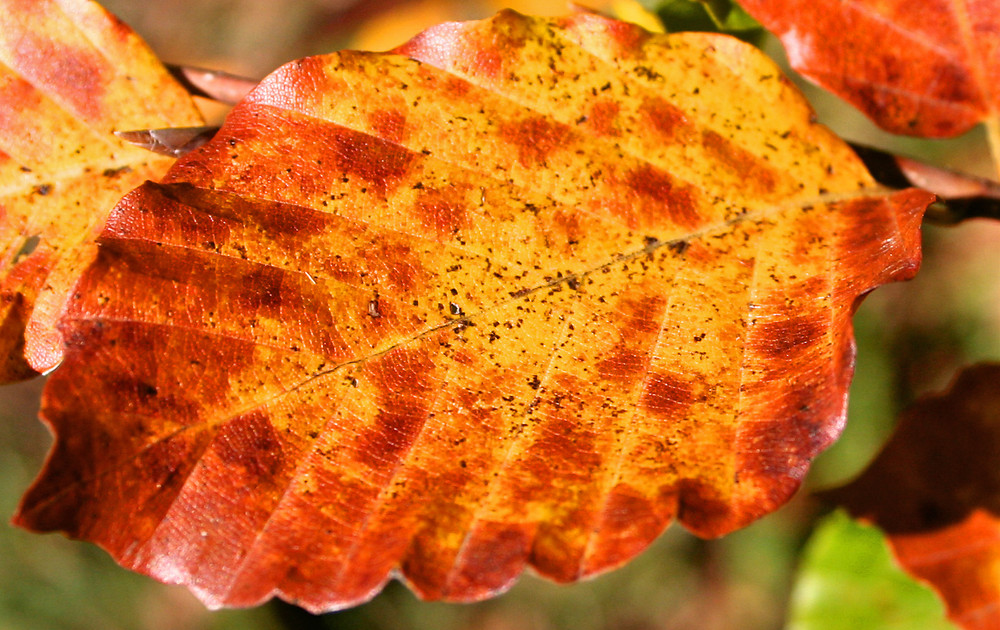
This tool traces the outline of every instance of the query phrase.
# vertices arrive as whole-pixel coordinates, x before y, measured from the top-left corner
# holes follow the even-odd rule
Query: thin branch
[[[167,68],[174,77],[191,94],[231,105],[237,104],[258,84],[257,80],[220,71],[188,66],[168,65]]]

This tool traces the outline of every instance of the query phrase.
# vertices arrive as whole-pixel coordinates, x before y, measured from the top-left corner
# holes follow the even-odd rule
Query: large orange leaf
[[[199,124],[200,118],[191,100],[132,31],[94,3],[84,0],[0,0],[0,383],[35,374],[23,357],[24,328],[32,315],[39,290],[46,294],[47,310],[56,311],[87,257],[108,212],[125,193],[147,179],[158,179],[173,162],[123,143],[112,135],[115,130]],[[47,313],[35,313],[36,334],[45,337],[50,329]],[[52,355],[36,356],[36,368],[52,367]]]
[[[919,264],[919,217],[932,196],[917,189],[895,193],[877,187],[849,148],[812,120],[808,105],[759,51],[729,37],[694,33],[665,36],[590,14],[549,21],[505,12],[488,21],[440,25],[391,54],[347,52],[293,62],[269,77],[236,108],[212,142],[178,162],[161,184],[146,184],[121,201],[101,238],[100,256],[79,284],[60,325],[67,344],[64,364],[48,383],[43,414],[58,435],[53,455],[20,508],[18,523],[98,541],[125,566],[193,588],[208,605],[251,605],[277,593],[315,611],[348,606],[368,598],[397,571],[424,598],[478,600],[504,589],[529,565],[554,580],[570,581],[620,565],[647,546],[675,518],[701,536],[720,536],[778,507],[796,490],[812,457],[839,435],[853,360],[850,317],[860,296],[883,282],[909,277]]]
[[[1000,364],[982,364],[963,370],[947,393],[922,399],[903,415],[894,436],[869,468],[854,482],[827,495],[845,506],[856,516],[872,521],[886,532],[896,557],[909,573],[925,581],[941,593],[947,605],[950,617],[965,628],[986,630],[1000,626],[1000,471]]]
[[[743,6],[783,41],[792,67],[851,102],[891,132],[932,137],[954,136],[980,122],[989,121],[995,134],[1000,107],[1000,15],[996,3],[967,0],[853,0],[849,2],[816,2],[809,0],[741,0]]]

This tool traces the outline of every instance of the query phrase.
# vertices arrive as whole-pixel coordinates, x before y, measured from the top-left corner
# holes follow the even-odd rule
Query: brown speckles
[[[723,185],[756,167],[726,139],[748,121],[713,119],[716,136],[693,129],[687,117],[712,118],[689,96],[696,84],[657,88],[681,75],[657,66],[663,56],[693,66],[697,85],[705,86],[699,59],[680,45],[636,63],[614,49],[640,54],[635,27],[611,27],[598,16],[551,22],[506,16],[496,38],[491,22],[442,27],[439,54],[459,74],[476,71],[477,88],[424,64],[360,55],[294,64],[270,89],[294,93],[271,101],[266,86],[233,112],[220,138],[178,163],[170,177],[195,187],[170,199],[139,196],[117,212],[64,322],[68,375],[54,374],[50,391],[73,394],[65,408],[45,412],[109,421],[93,440],[78,440],[73,448],[112,452],[104,437],[143,446],[168,435],[184,440],[208,433],[211,444],[192,453],[196,477],[169,453],[148,492],[126,506],[164,540],[224,486],[232,520],[219,519],[227,563],[255,581],[250,588],[227,579],[218,598],[275,592],[324,608],[323,596],[366,598],[397,568],[429,597],[477,599],[508,585],[528,562],[556,579],[571,579],[623,563],[653,539],[678,509],[689,526],[714,535],[763,513],[829,438],[844,384],[821,382],[831,364],[846,372],[850,300],[873,284],[849,272],[896,261],[875,232],[854,235],[853,223],[894,225],[888,206],[838,209],[838,230],[815,257],[802,245],[805,270],[789,269],[785,235],[826,234],[823,223],[794,223],[798,207],[732,202]],[[131,492],[106,470],[134,454],[116,446],[118,458],[82,457],[58,480],[95,479],[102,492]],[[145,498],[177,475],[187,502],[168,496],[151,517]],[[614,59],[629,77],[584,77],[594,59]],[[775,227],[779,250],[769,252],[744,238]],[[533,38],[523,55],[497,45],[513,32]],[[583,24],[586,32],[558,33],[549,49],[541,47],[560,23]],[[589,57],[571,49],[585,35],[600,46]],[[849,242],[866,251],[863,266],[838,249]],[[683,111],[649,95],[685,94]],[[622,29],[617,42],[598,41],[606,28]],[[556,100],[531,108],[532,89]],[[838,316],[830,344],[820,327]],[[587,60],[575,85],[572,59]],[[676,163],[715,151],[720,159]],[[506,99],[489,92],[499,84],[511,88]],[[133,381],[112,381],[124,364]],[[154,517],[173,509],[168,527]],[[102,317],[103,332],[83,322]],[[88,497],[83,509],[107,506]]]
[[[547,231],[551,241],[551,245],[555,247],[564,246],[560,248],[567,253],[573,252],[573,246],[580,242],[580,240],[586,237],[586,231],[581,224],[580,213],[574,208],[557,207],[553,213]]]
[[[684,413],[694,401],[694,394],[691,384],[687,381],[675,375],[661,372],[655,372],[650,374],[646,382],[645,390],[640,400],[640,407],[654,417],[664,419],[675,418]]]
[[[570,134],[569,128],[544,117],[538,116],[515,122],[505,122],[500,125],[499,134],[504,141],[516,147],[518,152],[518,160],[524,167],[535,167],[544,165],[548,155],[559,147],[566,141]]]
[[[133,168],[130,166],[121,166],[123,167],[105,169],[102,173],[102,176],[106,178],[117,178],[124,175],[127,175],[133,172]]]

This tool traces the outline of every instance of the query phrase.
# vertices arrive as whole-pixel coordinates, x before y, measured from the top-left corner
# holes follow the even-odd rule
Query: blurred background
[[[369,604],[347,611],[315,616],[278,601],[249,611],[208,612],[185,588],[166,586],[118,568],[101,549],[54,535],[39,536],[0,524],[0,630],[94,629],[107,630],[345,628],[453,630],[539,630],[556,629],[677,630],[770,629],[783,627],[800,551],[818,516],[826,509],[809,496],[809,490],[841,483],[861,471],[891,432],[898,411],[920,394],[944,388],[958,367],[982,360],[1000,360],[1000,247],[1000,222],[972,221],[955,228],[925,228],[925,265],[915,282],[881,288],[865,301],[855,319],[859,354],[847,429],[841,441],[817,460],[803,492],[781,511],[719,541],[702,541],[672,526],[648,551],[622,569],[580,584],[560,587],[526,574],[510,592],[486,603],[460,605],[421,602],[395,582]],[[161,0],[153,2],[106,0],[103,4],[130,24],[165,61],[221,69],[258,79],[288,60],[347,47],[378,50],[394,47],[426,27],[445,20],[486,18],[504,5],[535,14],[566,13],[566,0],[478,0]],[[44,460],[51,438],[36,418],[43,382],[39,380],[0,388],[0,512],[8,517]],[[822,121],[855,138],[875,134],[860,115],[849,112],[828,97],[816,97]],[[909,154],[954,152],[954,143],[905,143]],[[963,150],[976,170],[982,154]],[[960,146],[979,147],[975,133]],[[611,3],[586,3],[605,10]],[[779,46],[763,43],[780,57]]]

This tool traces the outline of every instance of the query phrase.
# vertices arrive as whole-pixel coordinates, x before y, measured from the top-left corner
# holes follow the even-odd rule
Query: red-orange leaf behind
[[[884,530],[900,563],[909,573],[925,581],[941,593],[947,605],[950,618],[965,628],[986,630],[1000,626],[1000,424],[1000,364],[982,364],[964,370],[946,393],[923,399],[903,415],[892,439],[875,461],[856,481],[826,495],[847,507],[855,516],[869,520]]]
[[[810,0],[741,0],[744,8],[782,40],[793,68],[851,102],[888,131],[928,137],[954,136],[987,119],[995,119],[1000,111],[1000,12],[995,2],[967,0],[854,0],[850,2],[817,2]]]
[[[847,146],[814,122],[804,100],[759,51],[730,38],[700,34],[662,36],[591,14],[547,21],[505,12],[490,20],[434,28],[400,49],[408,55],[347,52],[290,63],[265,80],[229,117],[214,141],[180,161],[161,184],[146,184],[121,201],[101,239],[100,256],[80,283],[61,323],[67,346],[64,364],[48,383],[43,414],[59,436],[46,469],[22,502],[18,523],[97,541],[128,567],[193,588],[210,606],[252,605],[277,593],[314,611],[363,602],[396,573],[424,598],[476,600],[504,590],[527,567],[564,582],[619,566],[648,545],[675,518],[702,536],[720,536],[780,506],[798,486],[812,458],[840,433],[853,360],[850,317],[860,296],[882,283],[911,276],[919,261],[919,224],[929,193],[879,189]]]
[[[23,353],[25,328],[32,317],[37,347],[32,367],[41,370],[53,367],[60,353],[52,338],[52,315],[61,307],[67,290],[92,254],[93,242],[111,208],[127,192],[147,179],[158,179],[173,162],[125,144],[111,134],[116,130],[200,124],[200,117],[192,101],[133,32],[94,3],[84,0],[0,0],[0,383],[34,375]],[[47,304],[35,310],[36,298]]]

